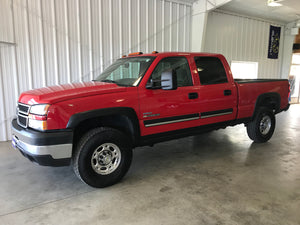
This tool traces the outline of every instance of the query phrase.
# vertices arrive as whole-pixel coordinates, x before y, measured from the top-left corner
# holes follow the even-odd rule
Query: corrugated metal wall
[[[191,4],[164,0],[0,0],[0,51],[0,141],[10,140],[10,121],[14,117],[17,98],[20,93],[29,89],[69,82],[84,81],[91,80],[112,62],[124,54],[137,51],[150,52],[154,50],[163,51],[189,51]],[[6,44],[2,42],[16,43],[14,45]]]
[[[204,51],[210,52],[221,53],[225,55],[225,56],[230,64],[232,60],[241,61],[249,61],[258,62],[258,78],[280,78],[282,55],[283,51],[284,27],[279,24],[269,22],[257,19],[249,18],[237,15],[233,15],[225,12],[218,12],[214,11],[209,13],[208,17]],[[271,25],[282,26],[281,33],[279,55],[279,59],[267,59],[268,52],[269,30]]]
[[[15,52],[14,42],[13,23],[13,19],[10,0],[0,0],[0,140],[7,140],[10,128],[10,118],[14,115],[16,103],[16,97],[18,94],[18,85],[17,72]]]

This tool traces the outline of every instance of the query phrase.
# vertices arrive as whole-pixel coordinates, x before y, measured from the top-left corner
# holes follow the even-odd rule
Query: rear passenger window
[[[195,61],[200,79],[200,81],[202,85],[215,84],[224,83],[228,82],[226,73],[223,65],[219,58],[213,57],[195,57]]]

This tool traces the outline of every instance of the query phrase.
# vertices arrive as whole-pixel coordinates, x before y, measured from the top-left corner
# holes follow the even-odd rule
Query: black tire
[[[259,143],[267,142],[272,136],[274,132],[275,128],[275,117],[273,111],[268,108],[264,107],[262,107],[258,109],[258,110],[253,121],[249,122],[247,126],[247,131],[249,138],[253,140],[254,142]]]
[[[128,140],[127,136],[118,130],[111,128],[102,127],[93,129],[88,132],[81,138],[73,155],[72,161],[74,173],[85,183],[93,187],[100,188],[110,186],[120,181],[126,174],[131,164],[132,158],[132,148]]]

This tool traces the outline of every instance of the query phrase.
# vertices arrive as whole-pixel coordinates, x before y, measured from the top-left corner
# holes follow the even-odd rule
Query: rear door
[[[226,121],[233,120],[236,118],[237,104],[237,91],[231,74],[229,74],[230,69],[227,63],[225,63],[224,59],[216,57],[199,56],[194,58],[200,81],[198,107],[200,114],[200,119],[197,124],[200,125],[211,124]],[[228,68],[225,70],[224,65]]]

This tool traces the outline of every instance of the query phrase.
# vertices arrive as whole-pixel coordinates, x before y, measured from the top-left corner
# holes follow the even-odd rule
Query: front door
[[[178,88],[175,90],[164,90],[158,87],[155,89],[150,89],[144,88],[139,90],[140,108],[140,126],[143,127],[141,136],[166,132],[195,126],[194,125],[196,120],[199,120],[199,113],[197,110],[198,99],[197,88],[193,86],[193,82],[187,58],[183,57],[167,57],[160,61],[154,70],[150,78],[149,83],[151,78],[154,85],[156,81],[161,80],[161,76],[162,72],[170,70],[175,70],[177,77],[177,82]],[[156,86],[160,86],[160,82],[157,82]]]

